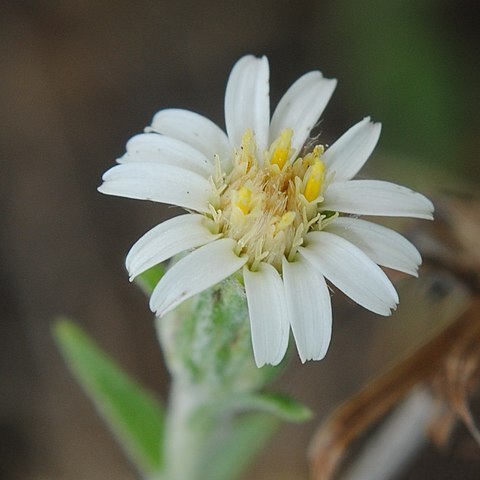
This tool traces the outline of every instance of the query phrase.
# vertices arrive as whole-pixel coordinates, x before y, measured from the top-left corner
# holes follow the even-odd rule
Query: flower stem
[[[168,409],[166,413],[165,437],[163,446],[165,462],[163,480],[233,480],[263,444],[257,438],[266,438],[272,433],[278,422],[264,417],[256,417],[251,408],[239,408],[238,399],[258,394],[278,369],[266,367],[258,369],[253,361],[247,308],[242,287],[234,280],[229,280],[185,302],[167,316],[157,320],[159,338],[172,379]],[[231,456],[231,460],[226,461],[225,456]]]

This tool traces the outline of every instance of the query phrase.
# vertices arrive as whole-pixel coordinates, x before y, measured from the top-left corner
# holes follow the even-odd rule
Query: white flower
[[[307,73],[297,80],[282,97],[270,120],[269,91],[269,68],[267,59],[245,56],[236,63],[228,81],[225,98],[226,133],[205,117],[186,110],[170,109],[158,111],[146,133],[135,136],[127,143],[127,153],[118,160],[119,164],[105,173],[100,191],[108,194],[172,204],[185,208],[188,213],[164,222],[141,237],[129,252],[126,262],[131,278],[183,251],[194,249],[170,268],[153,291],[149,305],[160,317],[191,297],[242,269],[249,311],[254,354],[257,365],[278,364],[285,355],[291,327],[301,360],[323,359],[330,343],[332,319],[330,296],[325,278],[363,307],[382,315],[389,315],[399,301],[395,289],[379,265],[415,275],[422,259],[415,247],[401,235],[389,229],[355,217],[362,214],[432,219],[433,205],[427,198],[404,187],[382,181],[352,179],[367,161],[379,138],[381,126],[367,118],[354,125],[327,150],[319,144],[309,151],[303,147],[336,87],[336,80],[326,79],[317,71]]]

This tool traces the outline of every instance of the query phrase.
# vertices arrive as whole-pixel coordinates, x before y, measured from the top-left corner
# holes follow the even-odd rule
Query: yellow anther
[[[232,204],[237,207],[246,215],[251,212],[251,191],[248,187],[242,186],[240,189],[233,193],[232,198]]]
[[[282,215],[282,216],[280,220],[277,224],[276,226],[276,230],[277,232],[283,230],[287,228],[292,224],[295,219],[296,215],[296,213],[292,211],[289,211]]]
[[[286,162],[291,154],[291,139],[293,134],[293,130],[289,129],[284,129],[280,135],[272,144],[269,151],[270,157],[270,164],[275,164],[282,170]]]
[[[317,159],[307,172],[307,180],[305,186],[304,195],[307,201],[311,202],[317,198],[320,194],[324,179],[325,165],[321,160]]]
[[[250,129],[247,129],[242,137],[240,152],[238,152],[239,158],[238,156],[239,163],[244,165],[244,171],[247,172],[255,161],[256,162],[255,158],[256,156],[256,144],[255,139],[253,133]]]
[[[211,181],[213,194],[210,199],[211,205],[207,216],[212,219],[214,225],[207,228],[213,233],[236,241],[235,254],[247,257],[247,266],[253,271],[257,270],[262,262],[268,263],[281,272],[284,257],[294,262],[299,248],[303,245],[305,235],[311,230],[322,230],[326,220],[321,204],[330,179],[328,168],[323,162],[323,146],[318,145],[299,155],[292,147],[294,133],[292,129],[283,129],[268,147],[260,153],[252,130],[245,130],[240,143],[235,149],[231,164],[225,172],[220,157],[216,157],[216,170]]]

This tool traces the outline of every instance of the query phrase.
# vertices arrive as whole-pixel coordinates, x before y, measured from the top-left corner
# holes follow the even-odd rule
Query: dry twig
[[[469,344],[480,343],[480,298],[476,298],[467,311],[437,334],[416,351],[394,366],[387,372],[374,380],[335,411],[319,429],[313,440],[310,452],[312,475],[315,480],[326,480],[332,478],[348,448],[356,439],[400,401],[416,385],[422,382],[430,382],[436,373],[449,365],[450,376],[457,378],[457,373],[453,372],[453,358],[458,357],[458,347],[451,348],[468,340]],[[459,383],[456,391],[462,391],[463,384]],[[469,366],[468,373],[479,371]],[[460,406],[459,396],[453,398]],[[468,418],[462,410],[462,418]],[[468,374],[468,379],[472,381],[472,375]],[[477,367],[480,360],[477,353]]]

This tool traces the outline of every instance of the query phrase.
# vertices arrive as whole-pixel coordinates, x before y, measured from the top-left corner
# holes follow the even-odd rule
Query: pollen
[[[291,142],[294,132],[290,129],[284,129],[265,152],[258,152],[253,132],[247,129],[243,135],[240,148],[234,151],[233,166],[229,172],[223,172],[211,179],[214,184],[217,195],[211,206],[211,218],[215,224],[215,231],[237,241],[236,254],[247,256],[250,269],[255,270],[260,261],[270,263],[281,273],[283,256],[293,260],[299,247],[303,242],[303,236],[312,230],[321,230],[325,216],[322,212],[323,191],[326,187],[325,182],[325,164],[321,159],[324,149],[320,144],[303,157],[295,157]]]
[[[242,170],[246,173],[251,167],[255,163],[256,151],[256,145],[253,133],[250,129],[247,129],[242,137],[240,151],[236,153],[237,166],[242,168]]]
[[[240,189],[233,193],[232,198],[232,204],[241,210],[245,216],[251,212],[251,199],[252,193],[250,189],[243,185]]]
[[[296,215],[296,213],[292,211],[288,211],[282,216],[280,220],[276,226],[276,230],[279,231],[284,230],[291,226],[293,223],[295,219]]]
[[[307,201],[311,202],[317,199],[321,192],[324,181],[325,173],[325,165],[323,161],[316,159],[314,163],[307,172],[305,186],[304,195]]]
[[[291,154],[293,153],[291,146],[291,139],[293,134],[293,130],[289,129],[284,129],[279,138],[273,142],[269,150],[270,164],[278,166],[280,170],[282,170]]]

